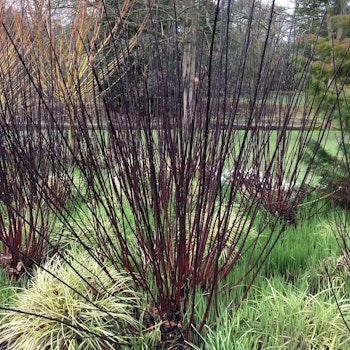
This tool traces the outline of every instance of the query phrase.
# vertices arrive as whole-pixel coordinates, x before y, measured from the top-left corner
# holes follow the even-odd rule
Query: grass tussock
[[[7,344],[5,348],[14,350],[25,349],[104,349],[108,348],[123,349],[132,345],[151,343],[151,332],[143,336],[143,317],[146,312],[146,305],[139,294],[135,290],[130,276],[116,271],[110,265],[100,266],[87,252],[71,251],[65,260],[57,256],[50,259],[40,268],[36,269],[26,286],[17,290],[7,308],[1,314],[3,322],[0,328],[2,344]]]

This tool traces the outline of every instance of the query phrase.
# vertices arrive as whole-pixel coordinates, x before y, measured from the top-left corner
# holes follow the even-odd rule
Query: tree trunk
[[[340,41],[341,40],[343,39],[344,35],[344,28],[342,24],[338,20],[337,27],[337,32],[336,39]],[[343,16],[346,15],[346,0],[339,0],[339,15]]]
[[[192,2],[189,5],[192,10],[189,10],[187,17],[185,21],[185,32],[183,52],[182,67],[183,95],[183,107],[184,121],[186,122],[191,117],[194,91],[194,84],[196,64],[196,46],[197,28],[198,22],[197,18],[196,5],[195,1]]]

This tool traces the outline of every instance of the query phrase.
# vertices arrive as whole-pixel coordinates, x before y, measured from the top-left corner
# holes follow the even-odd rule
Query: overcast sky
[[[295,5],[295,0],[275,0],[278,5],[286,7],[293,8]]]

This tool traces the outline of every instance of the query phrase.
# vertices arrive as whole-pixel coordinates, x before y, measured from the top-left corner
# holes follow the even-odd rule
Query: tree
[[[326,1],[312,0],[299,0],[295,10],[297,18],[297,26],[301,34],[315,33],[315,36],[319,31],[323,36],[327,35],[327,29],[324,21],[324,17],[326,9]]]
[[[311,72],[311,78],[309,86],[309,98],[313,100],[315,104],[319,106],[321,112],[326,114],[332,112],[332,118],[324,127],[331,125],[336,128],[340,128],[343,136],[340,138],[339,149],[336,156],[332,155],[317,144],[313,144],[313,147],[320,147],[317,157],[317,165],[322,176],[323,185],[326,190],[334,193],[334,197],[339,203],[350,205],[350,199],[347,192],[350,187],[346,164],[345,160],[349,157],[343,153],[348,153],[349,147],[348,142],[350,131],[350,111],[348,102],[350,98],[350,81],[349,77],[350,61],[349,42],[350,44],[350,15],[347,1],[340,0],[331,2],[326,7],[326,25],[327,31],[324,31],[320,37],[315,34],[309,37],[310,50],[309,52],[312,58]]]

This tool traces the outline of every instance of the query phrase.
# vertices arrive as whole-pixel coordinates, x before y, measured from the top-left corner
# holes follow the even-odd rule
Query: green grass
[[[225,282],[220,285],[221,291],[217,311],[214,306],[210,311],[207,325],[201,335],[195,335],[191,340],[197,349],[334,349],[349,349],[350,335],[341,318],[334,296],[330,290],[329,276],[337,289],[336,293],[345,316],[350,321],[350,315],[348,278],[346,274],[340,275],[337,266],[337,261],[341,253],[338,248],[333,230],[335,225],[330,206],[323,201],[318,202],[312,197],[309,203],[301,203],[296,227],[290,225],[284,230],[280,239],[272,251],[242,306],[236,312],[234,307],[238,304],[246,286],[237,284],[237,279],[241,274],[240,267],[244,268],[244,256]],[[82,239],[87,240],[95,234],[92,217],[88,207],[78,200],[67,204],[75,214],[77,219],[81,216]],[[0,270],[0,307],[7,307],[12,297],[16,296],[18,283],[11,282],[5,272]],[[338,133],[330,132],[327,142],[327,149],[334,151],[337,145]],[[195,299],[196,311],[199,316],[204,312],[206,294]],[[270,234],[266,230],[257,244],[262,246]],[[62,240],[69,247],[69,236]],[[325,266],[331,275],[326,275]],[[228,284],[237,286],[229,289]],[[296,137],[296,132],[292,132],[292,137]],[[145,347],[132,347],[137,350]],[[97,242],[92,239],[91,245]]]
[[[142,301],[141,294],[134,290],[131,277],[107,265],[101,266],[86,252],[75,249],[66,252],[65,261],[57,256],[47,260],[43,268],[34,269],[33,276],[24,288],[20,288],[9,305],[22,312],[14,312],[0,311],[0,315],[5,321],[0,327],[1,341],[7,341],[11,344],[8,349],[16,350],[53,349],[92,350],[99,349],[126,348],[130,342],[141,347],[146,340],[142,333],[142,316],[145,312],[146,308]],[[147,343],[155,342],[148,336]]]
[[[324,267],[327,266],[331,279],[336,280],[337,294],[344,314],[350,321],[350,307],[347,298],[349,291],[347,279],[338,279],[337,261],[341,253],[337,248],[336,239],[333,232],[334,226],[333,217],[329,206],[323,202],[313,202],[309,204],[304,203],[298,221],[297,227],[289,226],[284,230],[280,239],[272,251],[242,306],[235,312],[235,307],[239,301],[246,286],[240,284],[228,290],[227,285],[234,285],[241,274],[239,270],[245,264],[244,257],[229,276],[227,281],[222,283],[217,314],[214,305],[210,312],[208,322],[202,334],[194,336],[192,340],[195,346],[199,349],[323,349],[348,349],[350,335],[341,319],[339,311],[333,295],[330,290],[330,283]],[[9,301],[16,293],[15,286],[4,273],[0,271],[0,306],[7,306]],[[195,300],[198,315],[204,312],[206,294]],[[269,237],[266,231],[257,244],[264,244],[264,237]],[[308,217],[312,206],[314,215]]]
[[[350,334],[339,312],[335,297],[336,296],[345,319],[350,322],[349,278],[347,274],[339,274],[338,259],[341,253],[337,248],[332,214],[327,205],[319,203],[321,211],[309,219],[300,220],[297,227],[287,227],[258,276],[246,299],[239,309],[235,311],[245,286],[239,285],[232,289],[227,289],[227,285],[235,284],[239,275],[234,269],[231,273],[226,284],[222,284],[222,293],[220,294],[217,314],[213,306],[203,334],[193,337],[194,349],[236,349],[349,349]],[[197,313],[203,313],[205,304],[199,297],[196,303]],[[324,267],[328,269],[328,276]],[[244,259],[240,264],[245,264]],[[258,244],[264,244],[263,240]]]
[[[286,181],[288,182],[290,174],[289,173],[289,169],[293,169],[293,165],[297,161],[292,156],[297,154],[296,149],[297,151],[301,141],[299,131],[291,130],[286,132],[287,144],[285,151],[287,155],[283,157],[283,167],[285,174]],[[330,154],[335,155],[339,147],[340,132],[336,130],[331,130],[323,136],[324,138],[321,144]],[[228,172],[233,169],[233,165],[238,154],[241,148],[244,131],[236,131],[234,135],[235,153],[228,157],[225,163],[224,171]],[[281,150],[281,145],[277,146],[278,132],[276,131],[268,131],[268,140],[270,153],[265,155],[266,156],[265,160],[269,162],[276,148]],[[307,169],[306,165],[301,164],[301,168],[296,180],[300,183],[302,181]],[[319,180],[318,176],[310,174],[307,182],[315,186]],[[315,129],[310,136],[310,141],[317,141],[321,131]],[[249,155],[245,158],[250,162],[247,166],[247,170],[251,167],[252,157],[251,149],[246,149]],[[260,131],[260,142],[266,142],[267,138],[267,131]],[[302,142],[304,142],[304,138],[309,136],[305,134],[302,138]],[[248,133],[249,137],[251,137],[251,133]]]
[[[219,302],[219,315],[213,323],[206,326],[204,334],[199,337],[203,343],[194,348],[198,349],[218,350],[225,349],[309,349],[348,349],[350,339],[350,335],[341,317],[337,306],[327,289],[315,295],[308,294],[306,290],[296,288],[290,284],[285,284],[276,278],[267,280],[259,287],[253,289],[249,298],[236,313],[225,301]],[[349,300],[342,298],[339,303],[344,316],[349,319],[350,313],[350,305]]]
[[[194,337],[193,341],[199,349],[232,349],[251,349],[266,348],[277,349],[314,348],[345,349],[350,335],[341,319],[335,300],[330,290],[330,285],[324,266],[327,266],[332,278],[337,278],[337,260],[341,254],[337,248],[336,238],[333,233],[334,224],[330,206],[324,202],[302,203],[297,227],[287,226],[267,260],[241,308],[237,312],[233,309],[239,301],[246,286],[240,285],[228,290],[227,285],[234,285],[241,274],[239,270],[245,264],[244,257],[229,276],[227,282],[221,285],[222,291],[219,298],[219,313],[217,314],[214,307],[210,310],[208,322],[202,335]],[[15,296],[16,289],[4,272],[0,270],[0,298],[1,306],[7,306],[11,296]],[[338,288],[338,295],[346,313],[350,317],[346,297],[349,292],[344,280]],[[196,302],[196,310],[199,315],[204,312],[206,295],[202,295]],[[269,234],[268,230],[261,238],[257,244],[262,245]],[[309,217],[311,207],[314,215]],[[87,228],[89,220],[83,225]],[[275,330],[271,337],[271,329]]]
[[[16,284],[18,284],[11,281],[9,276],[4,270],[0,268],[0,306],[7,306],[11,298],[16,292]]]

